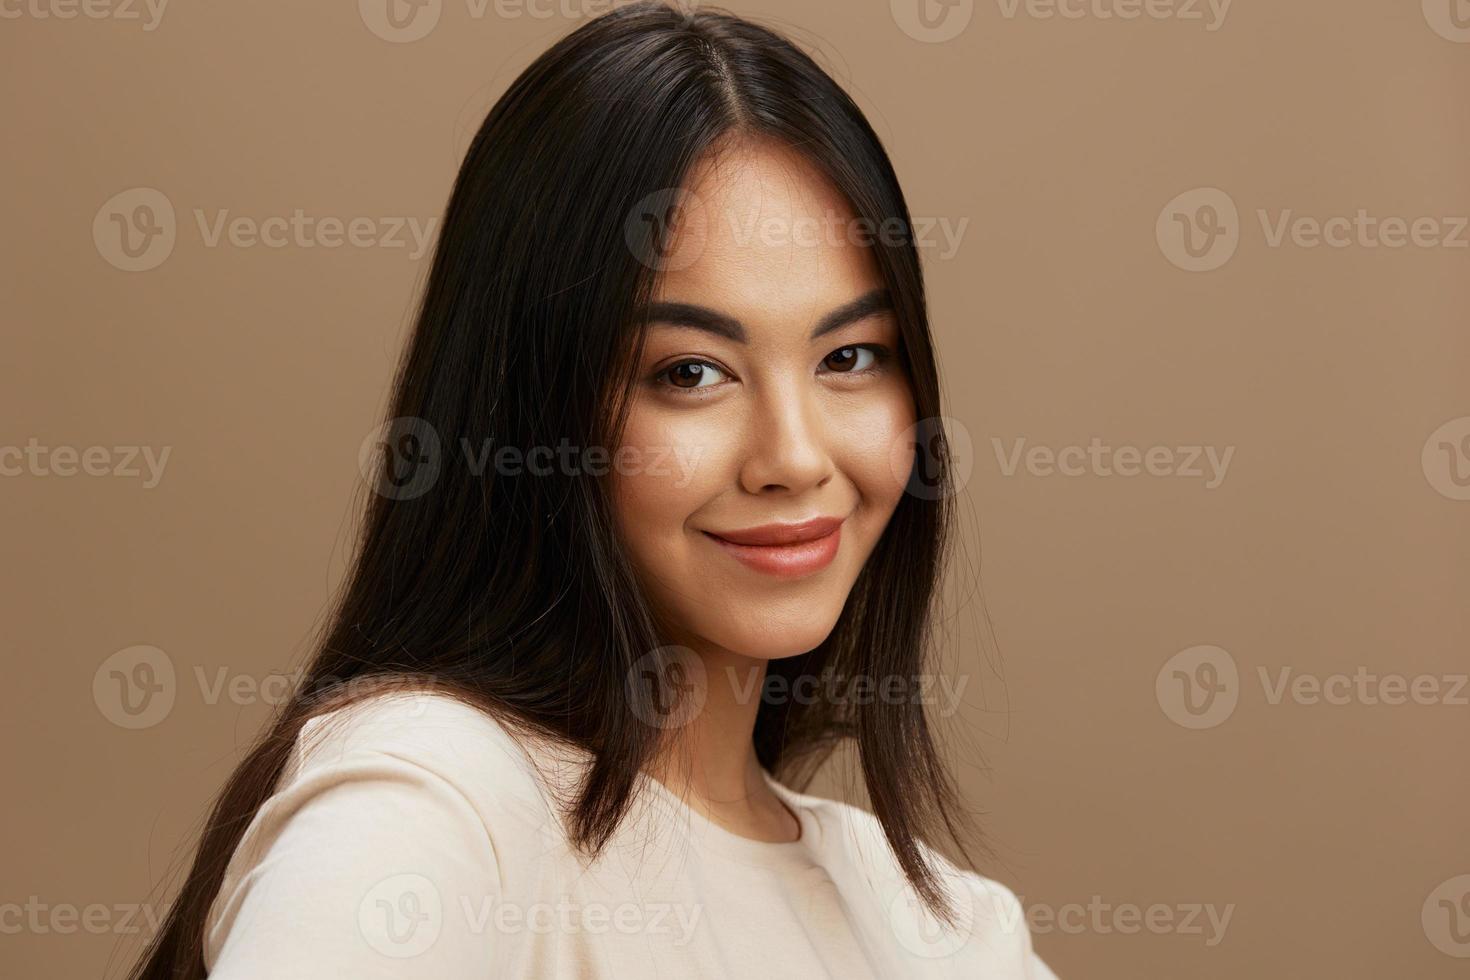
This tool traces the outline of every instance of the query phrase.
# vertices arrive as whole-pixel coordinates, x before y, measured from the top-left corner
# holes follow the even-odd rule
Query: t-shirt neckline
[[[766,867],[811,867],[817,864],[817,851],[821,837],[821,826],[815,815],[796,793],[780,783],[762,767],[761,772],[767,783],[800,824],[800,836],[794,841],[763,841],[739,835],[719,825],[692,806],[657,779],[645,774],[639,774],[652,796],[673,819],[680,831],[687,833],[691,841],[701,849],[749,864]]]

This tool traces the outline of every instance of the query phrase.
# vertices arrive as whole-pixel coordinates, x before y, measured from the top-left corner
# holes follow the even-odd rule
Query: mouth
[[[728,554],[754,570],[777,578],[796,578],[812,574],[828,566],[834,559],[839,548],[843,518],[821,517],[793,524],[770,524],[751,528],[718,532],[701,531]]]

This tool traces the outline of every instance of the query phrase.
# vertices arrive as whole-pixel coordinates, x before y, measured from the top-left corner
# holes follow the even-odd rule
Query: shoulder
[[[348,704],[313,717],[303,725],[282,780],[294,778],[322,767],[339,766],[365,756],[388,756],[429,771],[476,799],[478,789],[492,789],[492,796],[512,795],[538,797],[544,794],[548,765],[554,768],[555,752],[527,736],[519,735],[489,712],[444,692],[429,690],[391,690],[360,697]]]
[[[505,751],[515,742],[506,727],[492,715],[445,692],[428,689],[388,688],[359,696],[345,704],[313,716],[303,725],[297,741],[297,759],[304,763],[331,762],[352,751],[405,751],[429,757],[448,754],[449,748],[473,745],[482,750]]]
[[[224,977],[286,975],[315,956],[333,955],[350,964],[415,948],[402,936],[430,936],[407,928],[410,921],[431,923],[435,955],[449,976],[465,964],[479,970],[487,960],[486,938],[448,911],[464,905],[474,907],[502,893],[504,871],[509,857],[545,844],[552,808],[531,756],[509,730],[485,712],[442,693],[395,691],[368,695],[305,722],[271,794],[257,810],[233,852],[206,926],[206,965]],[[394,909],[409,908],[440,911],[428,919],[395,917]]]
[[[541,741],[516,732],[485,710],[439,690],[392,690],[363,696],[345,706],[314,717],[304,724],[282,778],[283,785],[323,770],[352,770],[366,763],[397,764],[457,792],[488,823],[497,817],[520,816],[540,825],[553,815],[552,794],[575,769],[575,760]]]
[[[943,959],[964,965],[965,975],[981,975],[1029,980],[1056,980],[1054,975],[1035,953],[1023,903],[1010,887],[992,878],[960,868],[940,852],[921,841],[920,846],[950,901],[956,917],[953,927],[941,923],[924,904],[906,878],[878,820],[871,812],[850,804],[791,791],[783,786],[779,788],[791,801],[810,809],[822,828],[822,845],[830,859],[853,865],[872,889],[881,917],[887,921],[905,955],[922,960]]]

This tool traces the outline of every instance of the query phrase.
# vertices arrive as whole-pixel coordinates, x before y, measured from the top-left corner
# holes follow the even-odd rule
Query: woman
[[[906,206],[884,150],[854,104],[811,60],[778,36],[732,16],[635,3],[587,23],[530,65],[488,115],[459,172],[383,438],[359,551],[326,636],[299,692],[224,789],[180,895],[137,978],[782,976],[1047,978],[1015,898],[1000,885],[952,865],[925,842],[964,825],[915,694],[949,513],[936,370]],[[856,743],[873,814],[790,789],[843,741]]]

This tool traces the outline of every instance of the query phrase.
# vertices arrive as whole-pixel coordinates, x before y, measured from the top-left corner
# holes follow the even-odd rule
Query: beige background
[[[922,40],[913,3],[734,2],[734,10],[786,26],[853,92],[890,150],[916,216],[965,227],[958,251],[924,250],[950,411],[974,444],[963,554],[952,596],[982,580],[999,655],[982,654],[979,607],[955,603],[946,650],[968,685],[951,744],[1002,860],[985,871],[1013,886],[1033,909],[1037,946],[1063,978],[1458,978],[1470,967],[1470,866],[1466,669],[1469,502],[1448,461],[1470,473],[1466,231],[1470,31],[1454,28],[1448,1],[1235,0],[1221,22],[1203,1],[1073,0],[1074,18],[1006,0],[959,3],[940,26],[948,40]],[[0,814],[0,973],[7,977],[115,976],[138,947],[136,907],[165,876],[248,739],[268,715],[272,675],[295,670],[344,561],[360,444],[376,424],[426,260],[407,247],[209,245],[195,218],[287,216],[430,220],[440,211],[470,134],[511,77],[597,5],[545,0],[540,10],[445,0],[432,31],[408,43],[375,35],[372,2],[169,4],[151,31],[147,7],[103,4],[68,20],[65,0],[3,5],[3,356],[0,360],[0,446],[108,447],[93,469],[126,469],[119,445],[171,451],[161,478],[56,473],[30,464],[1,477],[5,804]],[[1094,436],[1109,446],[1234,448],[1224,479],[1006,469],[1013,448],[1085,446]],[[176,670],[173,706],[150,726],[127,730],[92,685],[108,657],[139,644],[159,648]],[[177,212],[174,249],[151,270],[127,272],[108,222],[133,187],[160,193]],[[1433,218],[1420,239],[1456,236],[1458,248],[1351,238],[1344,248],[1269,239],[1285,210],[1295,217]],[[1340,705],[1272,695],[1282,670],[1333,686],[1333,674],[1420,681],[1430,703],[1370,704],[1356,686]],[[1218,188],[1238,211],[1201,272],[1177,268],[1176,214],[1200,217],[1198,188]],[[1189,715],[1174,669],[1197,677],[1202,644],[1225,670],[1210,715]],[[1223,939],[1193,907],[1232,911]]]

